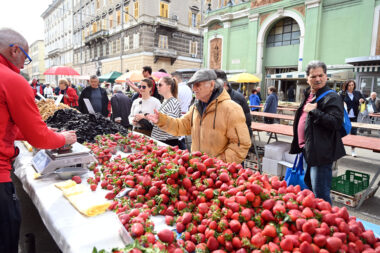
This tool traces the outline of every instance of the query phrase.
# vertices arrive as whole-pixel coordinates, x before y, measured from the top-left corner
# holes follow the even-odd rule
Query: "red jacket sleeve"
[[[14,75],[7,81],[12,85],[7,85],[5,90],[6,94],[6,102],[12,119],[19,130],[18,138],[22,137],[34,147],[42,149],[52,149],[61,147],[65,144],[65,140],[64,136],[49,130],[46,124],[42,119],[34,99],[33,90],[25,79],[20,75]]]
[[[67,90],[67,94],[68,96],[67,100],[72,103],[72,102],[76,102],[78,100],[78,96],[75,90],[74,89],[69,87]]]

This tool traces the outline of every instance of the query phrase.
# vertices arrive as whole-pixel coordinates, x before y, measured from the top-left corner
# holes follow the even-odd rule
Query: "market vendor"
[[[11,29],[1,27],[0,32],[0,130],[0,252],[18,252],[18,245],[21,219],[19,202],[16,195],[14,186],[11,180],[11,175],[12,163],[19,152],[18,148],[14,146],[14,140],[26,140],[34,147],[42,149],[52,149],[61,147],[66,144],[71,144],[76,142],[76,134],[71,131],[61,133],[57,133],[49,129],[42,119],[34,100],[34,94],[30,85],[20,74],[20,69],[32,61],[28,55],[29,47],[27,42],[23,36]]]
[[[238,104],[232,101],[228,93],[223,87],[223,82],[218,79],[214,70],[203,69],[196,72],[187,84],[191,85],[196,97],[195,103],[183,117],[179,118],[174,118],[159,112],[155,109],[155,114],[148,115],[147,118],[158,126],[158,127],[172,135],[176,136],[191,135],[192,139],[192,143],[191,150],[204,152],[211,156],[214,156],[226,162],[232,162],[241,163],[245,158],[251,145],[250,137],[243,110]]]

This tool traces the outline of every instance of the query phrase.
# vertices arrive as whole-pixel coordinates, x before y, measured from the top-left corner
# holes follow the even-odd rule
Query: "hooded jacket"
[[[305,129],[305,145],[303,149],[304,158],[309,166],[318,166],[330,164],[337,160],[346,154],[341,137],[340,131],[343,122],[344,110],[342,101],[337,93],[331,92],[326,95],[318,101],[317,108],[309,112],[306,120]],[[293,128],[294,137],[291,145],[290,154],[296,154],[302,152],[302,150],[299,146],[298,141],[298,124],[306,101],[310,93],[310,88],[305,93],[305,98],[304,100],[296,112]],[[317,98],[326,91],[330,89],[327,85],[317,91],[315,98],[312,101],[313,104]]]
[[[232,162],[241,163],[245,158],[251,145],[250,137],[243,110],[238,104],[232,101],[227,91],[222,87],[218,87],[214,91],[210,99],[209,103],[203,103],[198,100],[191,106],[189,111],[181,118],[173,118],[164,114],[159,113],[158,127],[172,135],[177,136],[192,135],[192,143],[191,150],[204,152],[209,155],[220,159],[226,162]]]
[[[63,135],[54,132],[48,129],[46,125],[43,121],[34,100],[34,94],[32,89],[28,82],[19,74],[20,70],[0,54],[0,145],[0,182],[11,182],[10,174],[12,162],[19,152],[14,145],[14,140],[26,140],[34,147],[42,149],[53,149],[61,147],[65,144],[65,139]]]
[[[65,95],[67,94],[68,96],[66,99],[66,95],[64,98],[64,104],[65,104],[72,107],[77,106],[78,106],[78,96],[74,88],[68,87],[67,88],[65,92]]]

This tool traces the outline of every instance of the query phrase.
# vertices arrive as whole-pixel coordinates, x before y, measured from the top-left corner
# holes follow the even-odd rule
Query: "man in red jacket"
[[[12,163],[19,152],[17,147],[14,146],[14,140],[25,140],[35,147],[42,149],[53,149],[61,147],[66,144],[71,144],[76,142],[76,135],[72,131],[60,133],[56,133],[48,128],[42,119],[34,100],[34,95],[31,87],[27,81],[19,74],[25,63],[31,60],[27,53],[29,48],[27,42],[23,36],[11,29],[3,28],[0,31],[0,141],[0,252],[18,252],[18,243],[21,218],[20,213],[20,207],[11,178]]]

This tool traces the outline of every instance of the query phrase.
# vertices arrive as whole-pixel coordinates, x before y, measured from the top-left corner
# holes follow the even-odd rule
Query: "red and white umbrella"
[[[80,74],[76,71],[70,67],[66,66],[55,66],[50,68],[43,73],[45,75],[61,75],[72,76],[77,75],[79,76]]]

